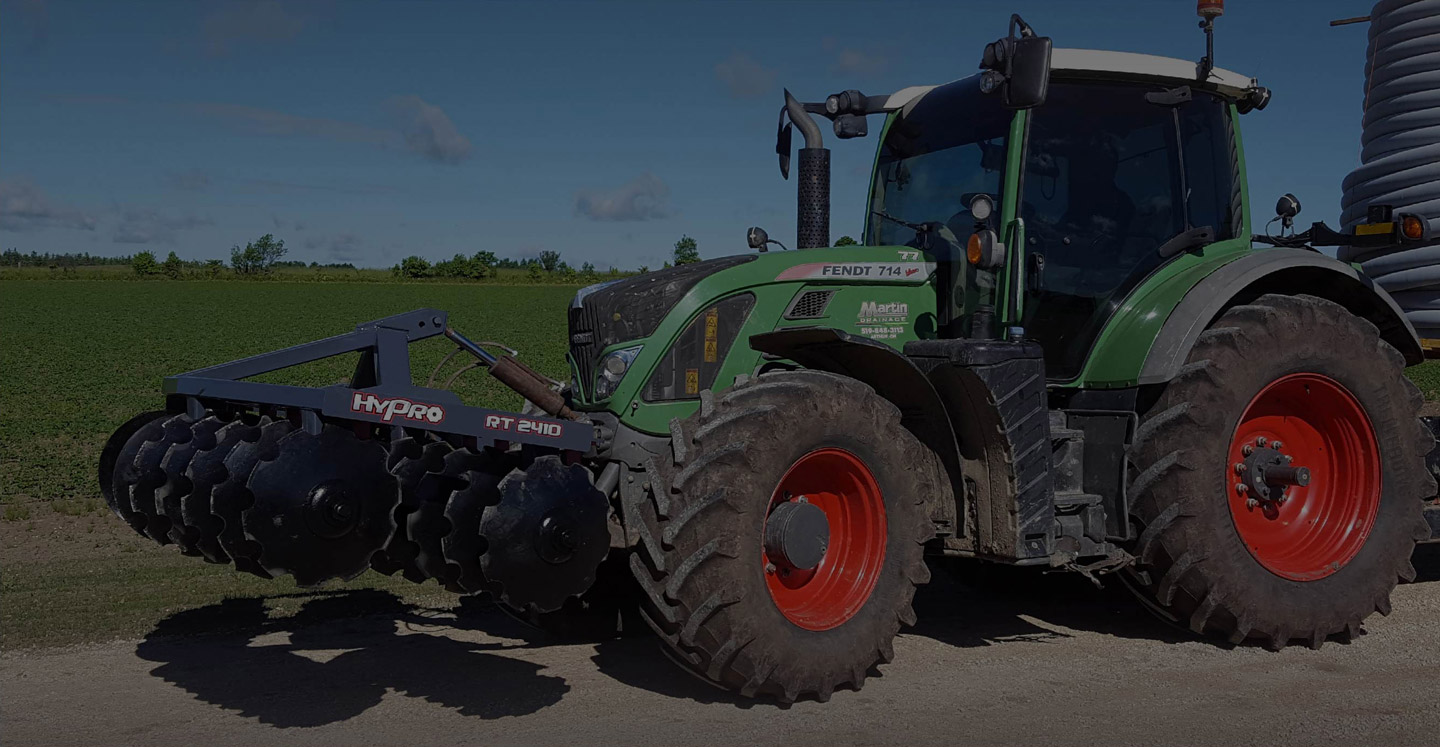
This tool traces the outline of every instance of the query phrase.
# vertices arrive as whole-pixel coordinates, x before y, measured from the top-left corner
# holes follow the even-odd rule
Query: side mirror
[[[1275,210],[1278,218],[1281,220],[1283,228],[1288,229],[1293,226],[1293,219],[1298,215],[1301,210],[1301,204],[1293,194],[1287,193],[1280,198],[1277,202]]]
[[[787,249],[784,245],[777,241],[769,239],[767,232],[763,228],[757,227],[750,227],[747,231],[747,243],[750,248],[762,252],[767,251],[767,245],[774,244],[778,246],[782,249]]]
[[[981,79],[981,90],[987,94],[999,90],[1004,107],[1014,109],[1028,109],[1044,104],[1048,90],[1052,45],[1051,38],[1036,36],[1032,28],[1017,15],[1011,17],[1009,35],[986,46],[979,67],[985,71]]]
[[[747,241],[749,248],[762,252],[767,250],[767,245],[769,241],[767,232],[763,228],[757,227],[750,227],[747,231]]]

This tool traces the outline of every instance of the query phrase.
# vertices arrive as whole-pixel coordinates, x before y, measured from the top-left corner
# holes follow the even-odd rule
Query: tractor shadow
[[[1194,640],[1190,635],[1156,618],[1142,607],[1114,576],[1104,578],[1101,588],[1075,573],[1048,573],[1039,568],[1014,567],[956,559],[940,559],[931,563],[932,580],[917,590],[914,606],[919,622],[904,634],[928,637],[945,644],[963,648],[1018,644],[1040,645],[1057,643],[1075,636],[1067,630],[1170,643]]]
[[[1020,643],[1035,644],[1053,643],[1073,637],[1067,630],[1170,643],[1204,641],[1224,649],[1236,646],[1211,638],[1199,639],[1188,630],[1157,618],[1144,608],[1114,575],[1102,578],[1103,589],[1074,573],[1047,573],[1040,569],[1011,567],[963,560],[940,560],[932,563],[932,580],[917,591],[914,606],[919,619],[917,625],[904,634],[925,636],[960,648]],[[1418,573],[1413,583],[1440,583],[1440,544],[1418,546],[1411,561]],[[1248,642],[1241,646],[1259,645]]]
[[[1411,560],[1418,573],[1414,583],[1440,582],[1440,543],[1419,546]]]
[[[151,674],[192,694],[201,701],[278,728],[311,727],[344,721],[375,707],[390,690],[444,706],[463,715],[488,719],[529,714],[556,703],[571,689],[563,678],[542,674],[543,666],[503,655],[504,651],[528,644],[476,643],[425,631],[455,627],[453,619],[407,603],[387,591],[357,590],[299,595],[308,599],[293,617],[273,618],[267,611],[264,598],[238,598],[175,614],[160,622],[135,649],[138,657],[158,663]],[[513,638],[516,631],[505,630],[504,616],[489,605],[489,614],[470,614],[471,623],[482,617],[485,628]]]

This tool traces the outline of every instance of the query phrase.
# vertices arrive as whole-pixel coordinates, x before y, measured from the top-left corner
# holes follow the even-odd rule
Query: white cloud
[[[575,212],[596,221],[641,221],[666,218],[675,215],[677,211],[669,204],[670,189],[659,177],[647,171],[628,183],[609,189],[588,189],[577,192],[575,199]]]
[[[765,68],[758,62],[747,54],[740,52],[736,52],[715,66],[715,73],[718,80],[724,85],[731,96],[737,98],[755,98],[763,96],[771,92],[775,86],[777,74],[775,70]]]

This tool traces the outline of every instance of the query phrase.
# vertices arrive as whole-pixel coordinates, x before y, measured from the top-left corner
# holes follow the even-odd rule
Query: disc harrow
[[[593,485],[588,470],[579,465],[565,465],[558,455],[545,455],[534,460],[525,471],[514,470],[497,487],[501,499],[485,508],[478,531],[489,551],[479,557],[481,570],[494,586],[502,602],[516,609],[538,613],[559,610],[569,597],[577,597],[594,583],[596,570],[609,550],[608,501]]]
[[[443,509],[443,516],[449,527],[440,544],[441,558],[426,558],[432,567],[440,563],[445,565],[443,584],[449,589],[458,593],[472,593],[490,590],[491,585],[484,572],[481,559],[489,548],[488,543],[481,534],[480,527],[486,508],[497,504],[501,497],[498,486],[510,471],[516,455],[485,452],[476,453],[466,450],[451,455],[446,461],[446,473],[458,476],[464,486],[452,492]]]
[[[158,512],[169,522],[169,539],[180,547],[185,555],[201,555],[197,544],[202,534],[202,528],[186,523],[182,502],[193,492],[193,483],[187,471],[196,454],[216,448],[216,434],[226,425],[226,421],[212,415],[192,424],[189,440],[171,445],[162,459],[160,468],[164,476],[164,483],[155,490],[155,500]]]
[[[185,474],[190,484],[190,492],[180,498],[182,519],[185,525],[197,528],[195,545],[207,562],[228,564],[232,559],[220,544],[219,536],[225,525],[223,519],[212,511],[212,498],[216,487],[225,482],[228,476],[225,460],[236,447],[243,443],[258,440],[260,433],[259,419],[242,418],[225,423],[216,433],[214,446],[197,451],[186,468]]]
[[[218,534],[219,544],[238,569],[268,579],[272,577],[258,561],[262,548],[246,536],[241,514],[255,502],[248,486],[251,473],[262,460],[275,458],[278,454],[277,443],[294,429],[289,420],[276,420],[264,417],[259,429],[246,435],[254,435],[253,439],[244,439],[231,450],[224,460],[225,479],[214,487],[211,498],[211,512],[221,520],[222,526]]]
[[[349,580],[369,568],[371,556],[380,551],[395,532],[394,510],[399,501],[398,481],[385,468],[385,449],[375,440],[358,438],[351,429],[327,424],[318,436],[299,429],[279,439],[272,448],[263,449],[261,459],[247,481],[248,506],[243,510],[242,525],[247,542],[260,549],[256,560],[269,575],[291,574],[299,586],[311,586],[333,579]]]
[[[390,472],[399,480],[401,500],[396,512],[397,530],[386,546],[385,551],[372,558],[372,567],[388,574],[399,572],[409,581],[421,583],[431,577],[419,565],[422,545],[438,544],[439,537],[449,530],[446,524],[434,524],[435,504],[442,506],[455,486],[454,481],[443,476],[446,457],[455,450],[445,441],[406,437],[392,443],[389,458]]]
[[[136,459],[141,449],[147,444],[164,437],[163,424],[168,417],[164,412],[150,412],[138,416],[125,423],[112,435],[102,451],[99,476],[103,494],[113,512],[134,530],[143,536],[147,519],[133,510],[131,502],[131,489],[140,479],[139,469],[136,464]]]
[[[166,483],[167,478],[162,466],[162,462],[173,446],[189,443],[192,438],[192,421],[186,414],[171,416],[161,423],[159,438],[141,444],[134,461],[135,479],[129,488],[130,506],[138,521],[143,516],[142,534],[162,545],[171,543],[170,534],[171,522],[159,505],[161,496],[159,492]]]
[[[167,378],[168,412],[148,412],[126,422],[108,439],[99,466],[101,489],[113,511],[132,528],[156,542],[266,578],[289,574],[302,586],[353,578],[370,568],[421,583],[431,578],[457,593],[500,592],[514,607],[534,612],[552,611],[586,590],[607,547],[607,502],[589,506],[596,492],[584,467],[564,466],[592,447],[596,431],[557,399],[545,409],[563,419],[466,407],[452,392],[409,386],[409,364],[402,359],[408,342],[444,333],[532,402],[553,394],[535,373],[509,358],[497,359],[444,325],[444,312],[422,310],[361,325],[353,333]],[[351,351],[363,354],[350,386],[308,388],[257,383],[243,380],[284,367]],[[551,511],[555,516],[526,516],[533,510]],[[580,498],[557,495],[555,491],[579,491]],[[525,583],[545,588],[525,593]]]

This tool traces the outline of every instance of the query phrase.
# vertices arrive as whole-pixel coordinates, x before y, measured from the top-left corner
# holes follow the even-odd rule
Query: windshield
[[[897,221],[915,224],[934,222],[945,224],[955,236],[969,236],[974,226],[967,207],[975,194],[989,194],[999,211],[1008,131],[1014,113],[1002,107],[997,96],[981,94],[976,76],[938,87],[923,96],[908,113],[900,116],[892,123],[881,146],[871,194],[871,206],[866,243],[872,245],[905,245],[915,238],[915,230]]]

